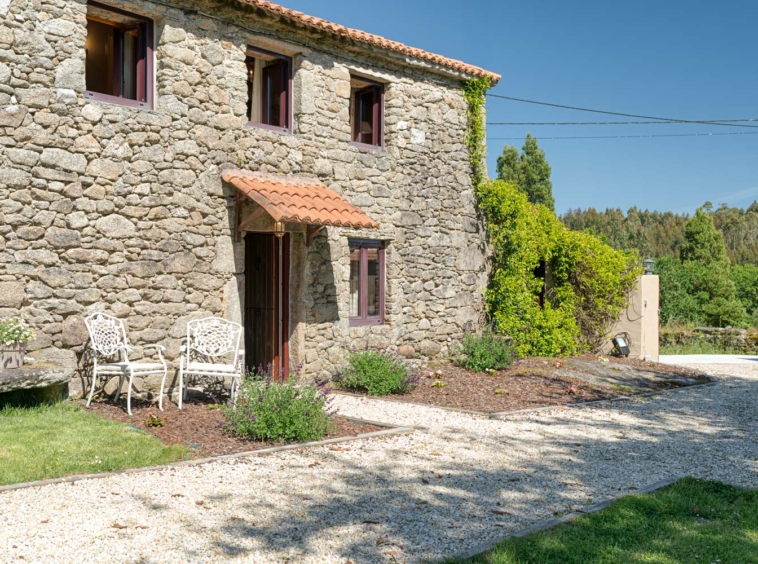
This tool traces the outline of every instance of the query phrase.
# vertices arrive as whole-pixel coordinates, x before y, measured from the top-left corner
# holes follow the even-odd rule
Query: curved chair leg
[[[130,374],[128,387],[127,398],[127,411],[130,417],[132,415],[131,406],[131,400],[133,381],[134,376],[133,372],[130,368]]]
[[[93,370],[91,389],[88,398],[86,405],[87,408],[89,408],[92,400],[93,398],[97,377],[97,373]]]
[[[179,377],[179,385],[178,408],[182,410],[183,400],[183,383],[184,373],[183,364],[180,368]]]
[[[122,371],[121,373],[118,377],[119,378],[118,382],[118,386],[114,399],[114,403],[118,403],[123,385],[123,382],[125,375]]]
[[[159,407],[160,411],[163,411],[162,403],[163,401],[164,389],[168,371],[167,367],[165,367],[161,384],[159,400]]]
[[[236,404],[239,394],[241,386],[241,379],[239,373],[233,376],[231,393],[233,406],[236,408]]]

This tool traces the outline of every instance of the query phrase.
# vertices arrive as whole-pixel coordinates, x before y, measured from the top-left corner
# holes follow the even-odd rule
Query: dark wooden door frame
[[[263,352],[263,356],[271,356],[264,360],[257,358],[254,353],[255,344],[251,345],[252,339],[266,339],[267,335],[252,335],[248,332],[255,330],[256,325],[253,323],[254,311],[261,308],[256,308],[250,293],[255,284],[252,280],[246,280],[245,289],[245,317],[246,349],[253,349],[246,351],[248,360],[253,363],[272,364],[274,377],[287,379],[290,373],[289,352],[289,319],[290,315],[289,298],[290,272],[290,237],[287,233],[281,238],[277,238],[273,234],[264,232],[251,232],[246,235],[252,237],[265,237],[265,245],[271,245],[266,255],[272,257],[271,270],[263,269],[263,275],[267,276],[271,272],[273,287],[270,294],[273,304],[273,351]],[[250,253],[251,246],[246,252],[245,269],[246,278],[255,275]],[[264,333],[269,333],[264,322],[263,327]],[[279,261],[281,247],[281,270]],[[247,244],[252,246],[252,242],[248,239]],[[250,366],[253,370],[258,366]]]

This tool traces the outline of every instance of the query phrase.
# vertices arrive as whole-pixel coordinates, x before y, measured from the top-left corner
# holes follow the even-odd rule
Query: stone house
[[[498,74],[296,12],[262,0],[0,0],[0,317],[19,315],[35,326],[39,336],[30,346],[34,358],[74,363],[87,338],[82,317],[101,310],[126,320],[133,344],[165,344],[168,359],[177,359],[187,320],[216,314],[244,324],[248,364],[274,363],[283,371],[301,365],[306,374],[331,375],[350,346],[396,347],[406,357],[429,359],[445,356],[450,343],[478,324],[486,275],[484,233],[476,211],[465,135],[467,119],[461,80],[485,75],[497,83]]]

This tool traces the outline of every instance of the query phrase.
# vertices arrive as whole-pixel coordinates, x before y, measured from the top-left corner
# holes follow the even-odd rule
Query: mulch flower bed
[[[509,368],[491,373],[475,373],[457,366],[447,366],[422,370],[419,385],[411,392],[401,395],[384,396],[385,398],[413,403],[490,413],[578,403],[629,396],[632,390],[606,385],[598,385],[568,374],[560,374],[568,369],[562,359],[528,358],[517,361]],[[628,364],[637,368],[674,376],[696,377],[700,374],[690,369],[635,360],[611,358],[607,362]],[[599,356],[585,355],[580,359],[597,361]],[[666,383],[661,389],[673,386]]]
[[[430,377],[428,370],[424,371],[418,385],[412,392],[402,395],[395,395],[391,398],[402,401],[484,412],[497,412],[614,398],[625,394],[610,388],[601,388],[574,377],[558,376],[543,374],[537,370],[526,368],[522,371],[511,369],[497,372],[493,375],[485,373],[474,373],[459,367],[447,366],[433,371],[434,375]]]
[[[199,458],[265,449],[285,444],[250,440],[237,437],[222,429],[223,416],[219,410],[212,408],[213,404],[205,403],[185,402],[181,411],[173,402],[165,402],[163,413],[158,409],[157,405],[144,402],[132,401],[132,417],[127,414],[125,401],[122,399],[118,404],[108,401],[92,402],[90,409],[103,417],[127,424],[151,434],[166,444],[186,446],[190,451],[192,458]],[[324,439],[339,438],[383,430],[383,428],[372,425],[352,422],[339,416],[333,416],[334,430]],[[163,426],[149,427],[145,423],[150,415],[163,418]]]

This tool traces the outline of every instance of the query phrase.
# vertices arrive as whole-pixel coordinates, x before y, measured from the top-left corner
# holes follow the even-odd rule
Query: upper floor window
[[[88,5],[87,18],[86,63],[86,97],[110,102],[139,107],[152,107],[153,89],[153,22],[148,18],[90,1]]]
[[[385,250],[383,242],[368,240],[349,240],[350,256],[350,325],[379,325],[384,322],[385,280]]]
[[[256,48],[249,47],[247,51],[248,87],[248,118],[252,124],[284,131],[291,131],[292,63],[290,58]]]
[[[352,142],[360,146],[381,147],[383,143],[383,107],[384,85],[363,78],[351,77],[351,114]]]

